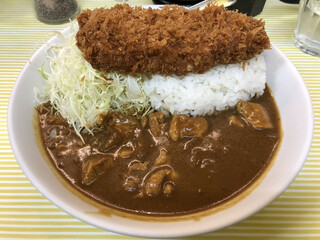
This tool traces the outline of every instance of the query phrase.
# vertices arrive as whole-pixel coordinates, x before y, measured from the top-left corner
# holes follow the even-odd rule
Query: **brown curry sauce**
[[[166,117],[160,112],[153,113],[141,121],[118,113],[112,113],[101,117],[99,127],[94,130],[94,135],[83,132],[84,144],[76,134],[71,126],[57,114],[53,115],[42,108],[39,112],[39,120],[42,139],[46,149],[55,166],[71,185],[96,201],[111,207],[129,212],[147,215],[178,215],[196,212],[212,207],[227,201],[241,192],[257,179],[268,165],[275,153],[281,137],[281,122],[278,110],[268,86],[261,97],[250,100],[253,105],[240,102],[236,108],[221,112],[215,115],[195,118],[180,116]],[[252,116],[258,116],[258,123]],[[259,112],[259,107],[265,110]]]

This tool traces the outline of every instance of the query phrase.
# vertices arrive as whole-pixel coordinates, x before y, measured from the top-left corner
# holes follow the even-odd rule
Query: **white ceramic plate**
[[[172,221],[152,222],[140,221],[115,215],[109,216],[95,213],[99,210],[69,190],[57,177],[52,168],[43,158],[36,142],[33,124],[34,104],[33,87],[42,89],[45,83],[38,70],[46,60],[45,53],[46,46],[42,46],[25,66],[17,80],[10,99],[8,114],[8,128],[11,145],[16,158],[25,174],[37,189],[48,199],[58,207],[73,216],[96,227],[124,234],[143,237],[156,237],[160,238],[181,237],[199,234],[217,230],[233,224],[246,218],[260,210],[280,195],[296,177],[302,167],[307,156],[312,141],[313,127],[313,116],[311,100],[304,82],[293,65],[288,59],[274,44],[271,50],[266,51],[267,73],[267,81],[272,90],[280,111],[283,130],[283,139],[279,153],[273,165],[261,183],[248,196],[229,208],[201,218],[197,221],[192,220]],[[50,42],[54,42],[58,39],[54,37]]]

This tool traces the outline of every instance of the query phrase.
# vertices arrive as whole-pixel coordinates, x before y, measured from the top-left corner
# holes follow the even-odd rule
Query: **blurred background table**
[[[97,229],[78,220],[61,211],[38,192],[27,179],[16,161],[11,149],[7,132],[7,107],[11,91],[17,77],[25,64],[38,47],[48,40],[53,31],[65,29],[70,23],[59,25],[47,25],[40,22],[36,19],[31,0],[0,0],[0,7],[0,239],[136,239]],[[313,102],[315,126],[313,144],[307,160],[300,174],[287,190],[269,206],[253,216],[237,224],[217,232],[188,238],[196,240],[212,239],[214,240],[241,239],[284,239],[297,240],[320,239],[320,58],[313,57],[300,52],[293,44],[293,32],[296,24],[298,9],[298,5],[287,4],[276,0],[268,0],[262,13],[256,17],[265,19],[267,31],[273,43],[279,47],[295,65],[305,81]],[[120,1],[87,1],[79,1],[82,9],[100,7],[104,6],[109,7]],[[128,4],[135,5],[152,4],[152,0],[130,0]]]

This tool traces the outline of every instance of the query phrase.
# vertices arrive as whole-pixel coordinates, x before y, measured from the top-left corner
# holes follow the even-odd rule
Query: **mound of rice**
[[[217,110],[224,110],[235,106],[240,100],[247,101],[256,95],[259,96],[263,94],[266,82],[266,65],[263,53],[258,56],[253,58],[244,65],[241,63],[217,66],[202,74],[189,74],[181,77],[173,76],[152,75],[149,80],[142,82],[142,87],[145,93],[150,99],[151,105],[154,109],[173,114],[201,115],[211,114]]]

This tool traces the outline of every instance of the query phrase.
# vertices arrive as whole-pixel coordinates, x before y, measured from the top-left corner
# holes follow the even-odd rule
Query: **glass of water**
[[[311,55],[320,57],[320,0],[300,0],[299,11],[299,15],[297,25],[295,31],[295,38],[294,42],[297,47],[302,51]]]

